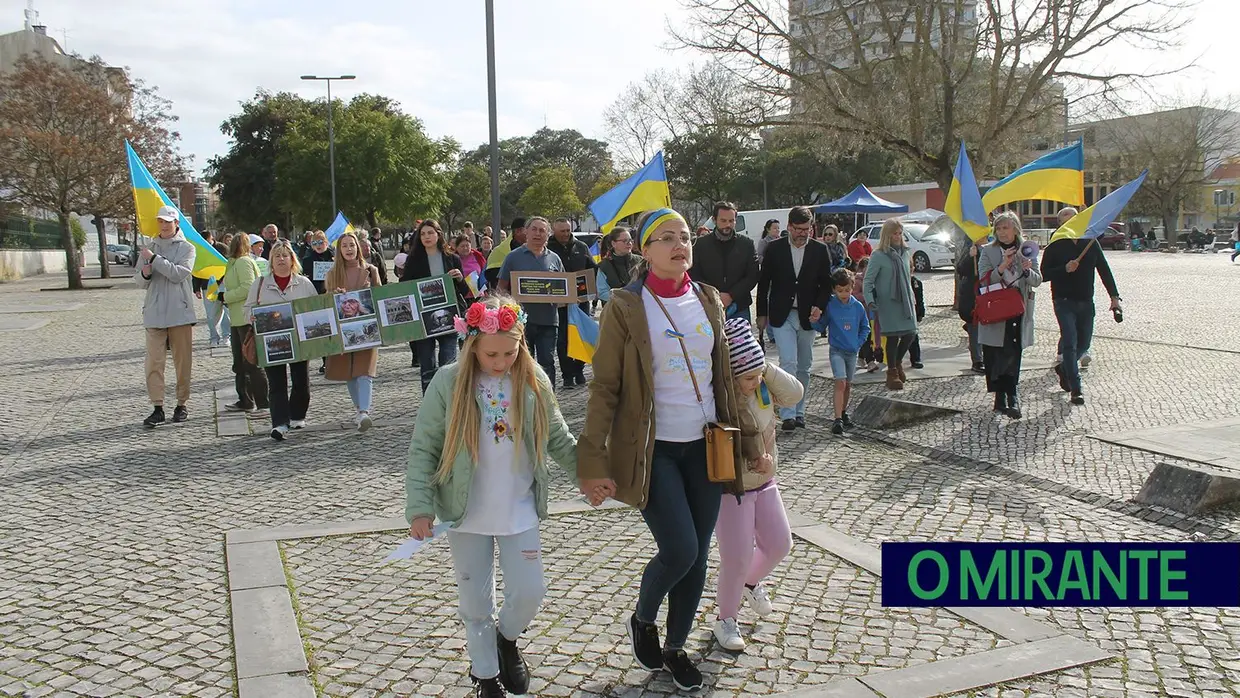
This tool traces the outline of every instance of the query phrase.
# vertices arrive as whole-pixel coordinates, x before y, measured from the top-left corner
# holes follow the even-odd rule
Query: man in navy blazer
[[[761,331],[770,326],[778,350],[780,367],[789,373],[794,373],[808,393],[813,356],[813,345],[816,332],[811,325],[821,317],[831,293],[831,259],[827,248],[823,243],[811,239],[813,215],[808,207],[800,206],[791,209],[788,218],[788,236],[770,242],[765,249],[757,289],[757,322]],[[805,428],[805,398],[796,407],[780,408],[783,431]]]

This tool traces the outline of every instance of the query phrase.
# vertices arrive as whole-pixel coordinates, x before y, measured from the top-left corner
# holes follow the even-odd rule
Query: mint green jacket
[[[446,482],[436,483],[434,477],[439,465],[446,433],[446,419],[453,389],[459,370],[459,362],[441,368],[430,383],[419,408],[408,453],[406,477],[406,519],[410,522],[417,518],[435,516],[441,521],[459,522],[464,518],[476,465],[462,445]],[[543,450],[572,478],[576,480],[577,462],[577,445],[554,399],[553,390],[542,369],[537,369],[538,382],[549,397],[547,417],[549,439]],[[540,520],[546,518],[550,473],[546,462],[535,462],[534,473],[536,510]],[[535,461],[535,445],[532,438],[535,392],[527,387],[525,391],[526,406],[523,430],[525,447],[531,459]],[[475,392],[478,408],[482,409],[481,401]],[[460,360],[473,360],[471,356]]]

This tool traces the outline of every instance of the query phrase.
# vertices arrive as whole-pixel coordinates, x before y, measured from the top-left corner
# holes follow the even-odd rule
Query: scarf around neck
[[[907,256],[908,247],[890,248],[883,253],[890,258],[893,270],[890,286],[888,290],[889,298],[895,302],[902,317],[907,318],[915,318],[915,309],[913,301],[911,286],[911,271]]]

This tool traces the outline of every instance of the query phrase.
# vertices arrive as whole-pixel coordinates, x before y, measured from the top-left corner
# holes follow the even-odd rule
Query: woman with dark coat
[[[981,345],[978,340],[978,328],[973,316],[975,306],[978,280],[977,267],[978,245],[970,242],[967,254],[962,255],[956,266],[957,276],[957,306],[959,315],[964,323],[964,328],[968,335],[968,343],[973,373],[985,374]]]
[[[419,280],[446,274],[452,277],[455,285],[456,299],[459,312],[464,313],[464,300],[470,292],[464,280],[460,258],[449,249],[439,225],[434,219],[426,219],[418,224],[414,248],[406,258],[401,281]],[[424,393],[439,368],[456,361],[458,348],[456,332],[450,333],[411,342],[411,347],[415,354],[420,371],[421,385]],[[419,309],[424,311],[430,308]]]
[[[631,231],[627,227],[619,226],[612,230],[603,240],[603,260],[599,263],[597,284],[599,299],[605,303],[610,299],[612,290],[625,288],[632,281],[639,259],[638,255],[633,254],[634,244]]]

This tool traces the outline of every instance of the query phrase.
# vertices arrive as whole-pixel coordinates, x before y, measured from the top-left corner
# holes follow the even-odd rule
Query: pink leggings
[[[724,493],[715,532],[719,543],[720,564],[716,602],[719,618],[736,618],[745,585],[757,585],[774,569],[791,550],[792,542],[790,528],[777,485],[773,484],[762,491],[744,493],[739,503],[734,495]]]

